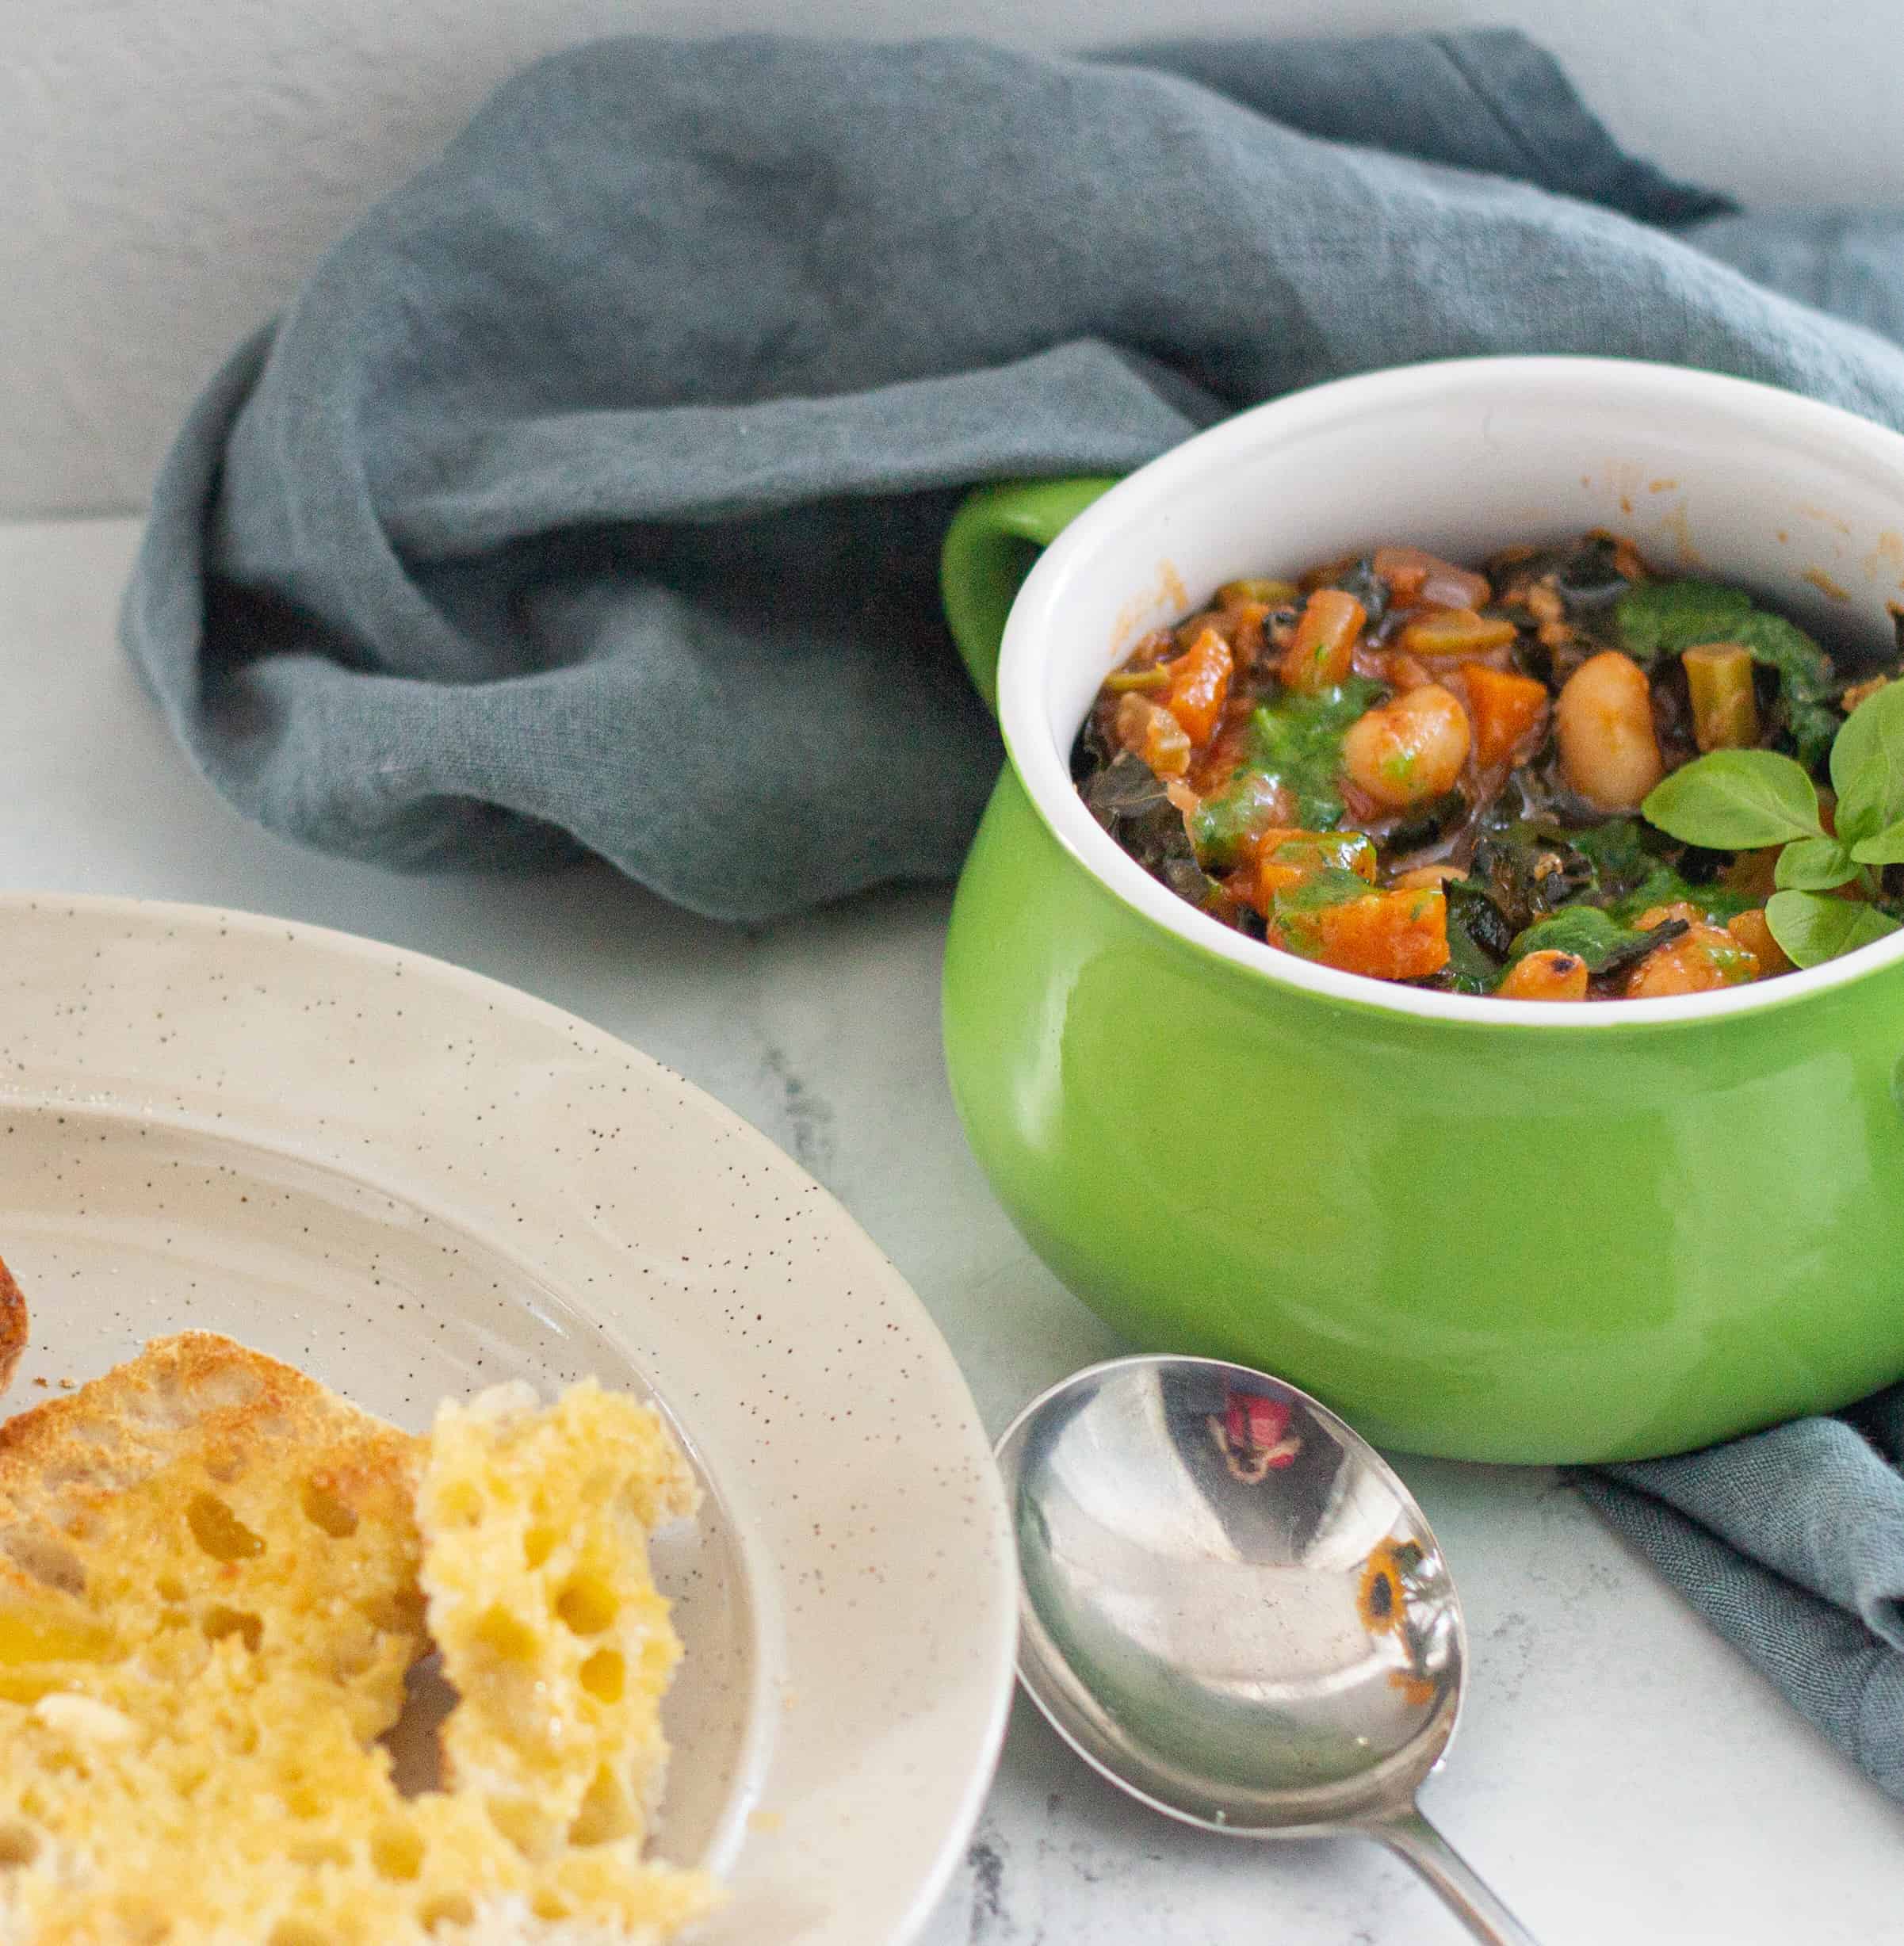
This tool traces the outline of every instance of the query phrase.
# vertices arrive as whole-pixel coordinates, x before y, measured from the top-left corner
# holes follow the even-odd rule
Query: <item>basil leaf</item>
[[[1738,639],[1737,631],[1753,614],[1751,598],[1741,590],[1692,578],[1642,583],[1629,588],[1617,602],[1615,616],[1623,648],[1642,665],[1696,645]]]
[[[1642,805],[1642,813],[1654,825],[1684,842],[1712,850],[1735,851],[1760,848],[1797,838],[1822,835],[1815,788],[1803,766],[1788,756],[1762,750],[1713,751],[1665,777]]]
[[[1869,838],[1861,840],[1852,847],[1852,858],[1860,864],[1883,865],[1904,862],[1904,820],[1900,820]]]
[[[1836,822],[1841,835],[1853,844],[1904,820],[1904,682],[1891,682],[1858,705],[1845,721],[1830,751],[1830,774],[1839,798]]]
[[[1858,868],[1845,844],[1829,837],[1800,839],[1783,847],[1775,869],[1775,883],[1778,889],[1824,892],[1843,885],[1858,876]]]
[[[1776,942],[1798,967],[1809,968],[1875,942],[1898,931],[1898,923],[1869,904],[1796,890],[1776,892],[1766,906],[1767,923]]]

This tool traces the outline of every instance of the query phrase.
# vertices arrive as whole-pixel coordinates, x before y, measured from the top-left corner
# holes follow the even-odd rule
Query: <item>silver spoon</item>
[[[1118,1359],[1079,1372],[1028,1405],[998,1442],[997,1455],[1012,1508],[1023,1576],[1020,1680],[1057,1732],[1101,1774],[1152,1808],[1210,1830],[1256,1837],[1310,1837],[1348,1829],[1381,1840],[1401,1856],[1489,1946],[1535,1946],[1535,1941],[1420,1814],[1415,1794],[1447,1749],[1459,1710],[1466,1637],[1455,1590],[1421,1511],[1391,1468],[1344,1423],[1294,1386],[1222,1361],[1158,1355]]]

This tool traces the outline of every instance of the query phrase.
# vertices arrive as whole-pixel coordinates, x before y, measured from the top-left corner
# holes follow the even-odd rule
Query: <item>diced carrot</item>
[[[1366,834],[1353,832],[1313,832],[1295,828],[1275,828],[1264,832],[1256,842],[1255,904],[1267,917],[1276,894],[1328,868],[1346,870],[1372,884],[1378,870],[1376,844]]]
[[[1502,997],[1529,1001],[1552,1002],[1585,1000],[1588,993],[1589,971],[1586,962],[1577,954],[1545,948],[1526,954],[1510,968],[1497,991]]]
[[[1475,726],[1476,760],[1483,768],[1509,761],[1524,740],[1530,740],[1544,719],[1549,702],[1546,685],[1533,679],[1473,662],[1462,671]]]
[[[1233,606],[1225,612],[1229,625],[1229,638],[1237,667],[1248,669],[1263,654],[1267,643],[1267,623],[1273,610],[1267,604],[1243,602]]]
[[[1320,587],[1309,596],[1280,667],[1281,680],[1290,689],[1312,694],[1340,683],[1349,674],[1356,639],[1366,620],[1366,610],[1358,599],[1339,590]]]
[[[1230,646],[1213,627],[1205,629],[1187,652],[1167,665],[1170,673],[1170,689],[1164,701],[1191,741],[1199,744],[1206,740],[1217,723],[1227,697],[1235,661]]]
[[[1754,908],[1734,916],[1726,922],[1726,930],[1757,962],[1761,978],[1794,970],[1794,964],[1772,935],[1763,908]]]
[[[1471,609],[1455,608],[1422,615],[1408,622],[1401,630],[1397,644],[1404,652],[1424,658],[1471,659],[1513,644],[1519,633],[1514,622],[1504,617],[1485,617]]]
[[[1373,890],[1365,897],[1310,909],[1280,912],[1269,928],[1270,942],[1339,969],[1390,981],[1423,978],[1439,971],[1448,961],[1445,897],[1439,890]]]
[[[1377,549],[1371,561],[1374,572],[1386,583],[1397,604],[1473,610],[1487,604],[1493,591],[1485,578],[1461,568],[1423,549],[1413,547],[1386,547]]]

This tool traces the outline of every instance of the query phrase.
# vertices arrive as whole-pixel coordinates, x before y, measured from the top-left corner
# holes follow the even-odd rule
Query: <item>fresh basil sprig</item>
[[[1765,907],[1768,925],[1779,944],[1796,965],[1807,968],[1881,940],[1899,930],[1898,923],[1871,904],[1793,890],[1776,892]]]
[[[1848,718],[1832,747],[1829,771],[1838,801],[1835,820],[1839,835],[1860,863],[1894,862],[1904,858],[1904,682],[1892,682],[1865,700]]]
[[[1789,756],[1764,750],[1713,751],[1667,776],[1647,797],[1641,809],[1648,820],[1673,837],[1704,848],[1731,851],[1756,849],[1824,834],[1815,786],[1803,767]]]
[[[1904,682],[1896,682],[1868,698],[1848,718],[1830,747],[1829,771],[1836,797],[1835,835],[1826,832],[1814,784],[1802,764],[1780,753],[1755,749],[1712,751],[1670,774],[1650,794],[1642,808],[1646,820],[1677,839],[1706,848],[1734,851],[1781,846],[1766,922],[1781,948],[1800,967],[1818,964],[1898,931],[1898,923],[1872,902],[1879,895],[1879,869],[1904,861]],[[1862,900],[1820,896],[1856,884]]]

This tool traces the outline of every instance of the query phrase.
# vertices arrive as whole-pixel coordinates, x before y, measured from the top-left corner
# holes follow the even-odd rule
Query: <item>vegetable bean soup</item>
[[[1075,744],[1072,773],[1092,814],[1132,857],[1182,898],[1267,945],[1344,971],[1456,992],[1548,1002],[1649,997],[1717,990],[1815,964],[1893,933],[1904,916],[1904,686],[1898,667],[1839,662],[1807,633],[1737,587],[1657,574],[1627,539],[1597,531],[1566,545],[1508,548],[1477,571],[1403,545],[1314,568],[1298,579],[1239,579],[1181,623],[1152,633],[1104,682]]]

